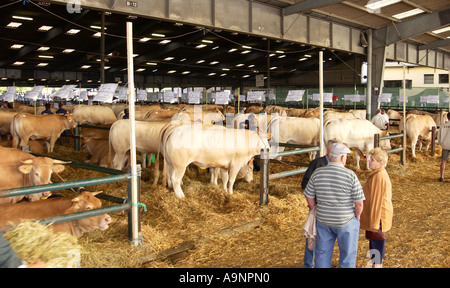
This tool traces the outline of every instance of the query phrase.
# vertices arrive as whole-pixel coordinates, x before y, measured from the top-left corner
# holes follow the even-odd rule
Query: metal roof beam
[[[330,5],[338,3],[343,2],[343,0],[306,0],[302,2],[300,2],[282,9],[282,12],[284,16],[290,15],[296,13],[302,12],[313,9],[322,7],[328,5]]]
[[[450,39],[443,39],[445,40],[441,40],[435,41],[425,45],[421,45],[417,48],[420,50],[430,49],[442,47],[446,46],[450,46]]]
[[[386,27],[373,31],[374,40],[373,47],[375,49],[384,46],[388,46],[395,43],[427,32],[449,24],[450,22],[450,9],[444,10],[416,17],[410,20],[406,20],[399,23],[394,23]]]

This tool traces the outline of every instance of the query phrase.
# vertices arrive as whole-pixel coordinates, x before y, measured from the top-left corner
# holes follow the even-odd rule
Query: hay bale
[[[12,248],[20,258],[29,263],[34,263],[39,259],[47,264],[48,267],[57,268],[75,268],[80,267],[80,261],[81,247],[78,243],[77,238],[67,233],[54,233],[51,227],[30,221],[26,221],[19,224],[7,232],[3,237],[8,240]]]

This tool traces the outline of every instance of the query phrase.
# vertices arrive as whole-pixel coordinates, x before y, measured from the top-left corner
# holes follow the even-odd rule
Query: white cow
[[[317,118],[289,117],[276,117],[272,118],[268,126],[268,132],[271,133],[271,142],[303,145],[310,146],[317,146],[319,139],[320,120]],[[272,152],[276,153],[284,151],[285,147],[275,145],[277,146],[272,146]],[[316,152],[309,152],[310,161],[315,158]],[[277,157],[278,160],[281,160],[281,157]]]
[[[436,127],[436,124],[432,117],[428,115],[419,115],[411,114],[407,115],[406,122],[406,129],[404,129],[404,125],[402,119],[400,122],[400,130],[406,131],[407,136],[411,141],[412,156],[416,158],[415,150],[417,142],[419,141],[419,150],[423,149],[422,148],[422,144],[425,143],[426,145],[426,149],[427,151],[431,142],[432,131],[432,127]]]
[[[367,155],[374,147],[374,135],[379,133],[381,138],[388,135],[387,131],[383,131],[378,128],[369,121],[364,119],[348,119],[338,118],[330,121],[324,128],[324,142],[326,143],[330,140],[334,139],[346,145],[353,150],[357,149],[360,150],[355,153],[357,168],[360,169],[360,156],[358,152],[363,153]],[[380,140],[380,147],[385,150],[390,150],[391,148],[389,139],[385,140]],[[368,168],[368,157],[366,157]]]
[[[106,106],[92,105],[78,105],[73,108],[73,114],[76,122],[79,122],[79,124],[89,124],[93,125],[102,124],[111,124],[117,120],[116,116],[111,108]]]
[[[145,160],[147,154],[157,153],[159,148],[159,134],[162,128],[170,122],[167,121],[135,121],[136,149],[141,153],[143,160],[143,168],[146,168],[146,164]],[[119,170],[123,168],[124,159],[127,153],[130,149],[130,123],[129,119],[122,119],[115,122],[111,127],[109,137],[109,145],[114,149],[115,153],[114,157],[112,160],[112,168]]]
[[[257,132],[243,129],[230,129],[217,125],[185,125],[170,125],[161,135],[161,153],[164,157],[164,161],[167,169],[167,178],[169,187],[173,187],[176,197],[180,199],[184,198],[184,194],[181,188],[181,180],[185,172],[187,166],[192,163],[202,168],[212,167],[226,169],[229,173],[228,178],[229,182],[228,193],[233,194],[233,186],[237,175],[240,169],[249,162],[252,157],[259,154],[261,149],[266,148],[270,148],[266,136],[260,136]]]

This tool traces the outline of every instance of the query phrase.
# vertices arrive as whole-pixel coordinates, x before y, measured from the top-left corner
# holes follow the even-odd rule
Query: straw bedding
[[[185,200],[178,200],[172,191],[161,186],[153,186],[153,167],[143,170],[141,180],[141,202],[145,203],[148,211],[141,214],[142,246],[137,248],[131,246],[128,236],[127,212],[112,213],[113,222],[108,230],[91,232],[82,236],[78,241],[82,247],[81,267],[302,267],[305,243],[300,231],[309,211],[300,186],[302,174],[271,181],[269,187],[269,205],[264,207],[259,207],[259,174],[255,172],[253,183],[246,183],[241,179],[236,181],[233,195],[228,195],[222,188],[220,179],[218,187],[209,183],[209,173],[200,174],[195,167],[189,169],[183,179],[182,187],[186,196]],[[387,170],[393,184],[393,198],[394,212],[393,229],[387,234],[385,267],[450,267],[449,248],[449,180],[448,167],[446,173],[447,182],[438,182],[441,149],[438,145],[434,160],[428,153],[418,152],[416,159],[412,159],[410,149],[407,154],[407,166],[401,166],[399,154],[390,154]],[[100,173],[69,166],[60,175],[65,181],[104,176]],[[108,194],[126,198],[126,181],[85,187],[92,190],[101,190]],[[72,146],[56,146],[53,156],[84,162],[86,155],[82,152],[74,152]],[[368,249],[368,240],[364,239],[364,231],[360,231],[357,267],[366,267],[369,260],[366,256]],[[362,184],[366,181],[369,171],[356,170],[354,158],[350,157],[346,166],[356,172]],[[298,168],[292,165],[271,163],[270,172],[274,173]],[[288,161],[307,162],[307,155],[294,155],[283,158]],[[338,266],[338,251],[336,246],[332,264]],[[73,196],[73,191],[65,190],[56,193]],[[174,250],[179,253],[169,256],[165,252]],[[53,176],[54,182],[62,181],[59,177]],[[104,206],[114,205],[103,200]]]

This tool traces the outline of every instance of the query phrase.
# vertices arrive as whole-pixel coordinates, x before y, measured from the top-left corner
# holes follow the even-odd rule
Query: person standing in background
[[[440,127],[438,134],[438,140],[441,146],[442,150],[441,162],[440,167],[440,176],[439,181],[442,182],[444,181],[444,175],[446,163],[449,159],[450,151],[450,112],[446,114],[449,121],[444,124],[444,125]]]

